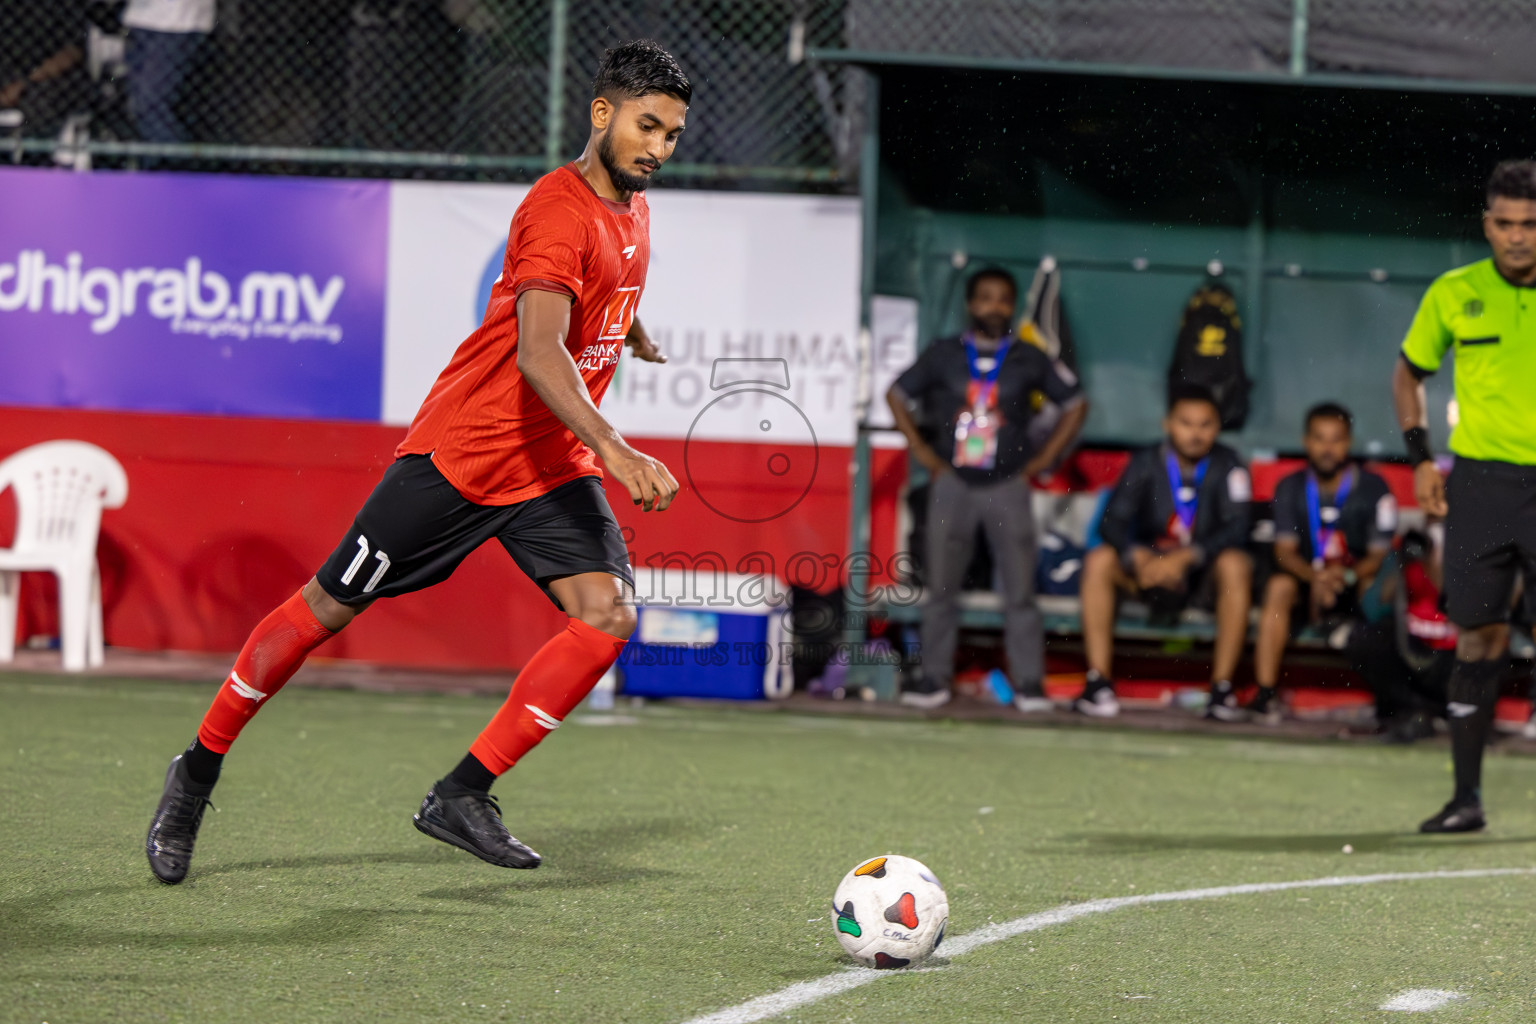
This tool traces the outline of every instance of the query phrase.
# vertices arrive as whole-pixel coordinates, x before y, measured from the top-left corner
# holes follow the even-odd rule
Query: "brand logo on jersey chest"
[[[626,337],[633,322],[639,289],[637,285],[617,288],[606,304],[600,339],[622,339]]]

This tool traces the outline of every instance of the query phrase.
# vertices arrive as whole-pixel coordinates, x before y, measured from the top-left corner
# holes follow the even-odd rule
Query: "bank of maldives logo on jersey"
[[[620,287],[609,297],[602,322],[604,326],[598,339],[586,345],[576,361],[579,372],[598,371],[618,363],[625,340],[633,323],[639,290],[638,286]]]

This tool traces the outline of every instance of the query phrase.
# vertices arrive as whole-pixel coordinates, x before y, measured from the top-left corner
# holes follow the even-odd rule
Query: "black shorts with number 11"
[[[321,587],[341,604],[356,605],[420,590],[444,581],[473,550],[492,538],[498,539],[524,573],[559,606],[547,585],[551,580],[586,572],[608,572],[633,587],[633,573],[619,528],[597,476],[582,476],[526,501],[504,506],[479,505],[468,500],[440,473],[428,455],[407,455],[395,460],[358,513],[350,530],[315,576]]]

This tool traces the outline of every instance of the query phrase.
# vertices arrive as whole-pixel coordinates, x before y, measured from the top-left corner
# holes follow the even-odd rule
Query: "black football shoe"
[[[1260,686],[1251,700],[1242,709],[1250,721],[1272,726],[1280,723],[1282,715],[1279,698],[1275,688]]]
[[[1435,816],[1421,823],[1419,829],[1420,833],[1459,833],[1479,831],[1486,827],[1486,818],[1479,803],[1462,803],[1452,800]]]
[[[496,798],[485,792],[465,790],[440,793],[444,786],[440,780],[430,789],[413,821],[416,828],[427,835],[460,848],[493,865],[517,869],[536,869],[542,861],[540,855],[510,835],[502,820]]]
[[[1232,683],[1224,681],[1213,683],[1210,690],[1208,703],[1204,717],[1211,720],[1231,723],[1245,721],[1248,717],[1248,713],[1238,706]]]
[[[151,869],[159,880],[168,884],[179,884],[188,873],[197,836],[205,809],[211,805],[210,797],[212,785],[199,785],[190,778],[183,763],[184,755],[178,754],[170,763],[161,797],[147,834],[145,848]]]
[[[1084,691],[1072,702],[1072,709],[1078,713],[1097,718],[1112,718],[1118,716],[1121,709],[1112,682],[1096,670],[1090,668],[1086,673]]]

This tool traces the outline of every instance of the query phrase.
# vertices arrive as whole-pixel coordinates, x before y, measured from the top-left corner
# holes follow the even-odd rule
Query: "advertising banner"
[[[530,186],[321,180],[157,173],[75,173],[48,169],[0,168],[0,405],[203,413],[407,423],[460,342],[478,325],[501,264],[509,222]],[[644,437],[801,445],[847,445],[853,439],[860,235],[858,202],[853,198],[715,193],[652,189],[652,263],[638,316],[670,360],[659,366],[625,356],[604,401],[604,412],[624,433]]]
[[[670,359],[666,364],[645,363],[625,355],[603,402],[603,412],[625,435],[795,445],[848,445],[853,439],[861,233],[858,201],[854,198],[710,193],[656,188],[647,193],[651,207],[652,261],[637,316]],[[393,188],[390,218],[390,256],[384,420],[407,423],[459,342],[477,326],[501,264],[508,225],[528,187],[401,182]]]
[[[0,404],[363,420],[380,418],[389,187],[386,183],[179,174],[75,173],[60,170],[0,168]]]
[[[918,354],[918,323],[919,305],[916,299],[899,296],[873,295],[871,301],[871,400],[867,420],[869,426],[883,429],[888,432],[873,434],[872,441],[876,447],[905,448],[905,439],[894,433],[895,422],[886,399],[887,392],[898,376],[916,361]]]

